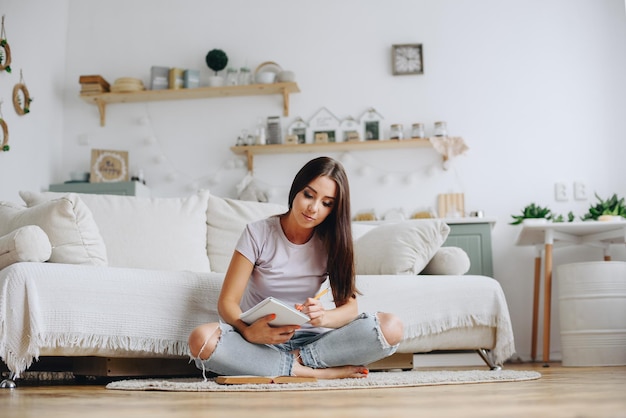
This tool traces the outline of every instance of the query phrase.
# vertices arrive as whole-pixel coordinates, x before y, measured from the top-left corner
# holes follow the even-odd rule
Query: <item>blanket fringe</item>
[[[41,348],[62,348],[73,347],[79,350],[83,349],[121,351],[132,353],[147,353],[160,355],[189,356],[187,341],[177,341],[158,339],[143,339],[135,337],[119,337],[96,335],[68,334],[47,334],[32,338],[26,354],[20,357],[5,347],[0,347],[0,355],[10,371],[15,373],[17,378],[35,362],[39,359]]]

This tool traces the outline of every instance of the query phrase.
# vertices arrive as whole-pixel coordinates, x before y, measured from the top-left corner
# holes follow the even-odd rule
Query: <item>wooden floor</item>
[[[554,362],[548,369],[538,364],[506,364],[506,370],[537,370],[544,376],[539,380],[515,383],[490,383],[407,388],[268,393],[200,393],[136,392],[105,390],[103,384],[40,386],[22,386],[12,390],[0,390],[0,416],[4,418],[24,417],[116,417],[226,417],[230,418],[255,417],[319,417],[324,418],[347,417],[374,417],[378,418],[427,416],[442,417],[626,417],[626,367],[565,368]]]

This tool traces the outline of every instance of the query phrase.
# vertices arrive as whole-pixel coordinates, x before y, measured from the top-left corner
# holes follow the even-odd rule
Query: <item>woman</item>
[[[289,195],[289,209],[286,213],[248,224],[240,238],[228,268],[218,302],[218,310],[223,322],[204,324],[193,330],[189,338],[190,352],[198,367],[221,375],[304,376],[324,379],[368,376],[366,365],[394,353],[403,335],[403,325],[396,316],[386,313],[359,313],[358,309],[351,227],[348,180],[342,165],[328,156],[310,160],[295,176]],[[257,304],[269,295],[294,305],[311,318],[307,324],[275,327],[268,325],[274,315],[269,315],[249,325],[239,319],[241,313]],[[328,277],[336,308],[326,310],[314,296]]]

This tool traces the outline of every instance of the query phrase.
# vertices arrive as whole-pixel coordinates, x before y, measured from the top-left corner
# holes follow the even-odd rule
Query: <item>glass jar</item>
[[[230,86],[239,84],[238,83],[238,74],[237,69],[233,68],[228,68],[227,70],[226,81],[226,85]]]
[[[425,136],[424,126],[423,123],[414,123],[412,126],[411,134],[411,138],[416,139],[424,138]]]
[[[434,135],[437,136],[444,136],[444,137],[448,135],[447,126],[446,122],[442,121],[439,121],[434,123]]]
[[[247,85],[251,83],[251,72],[249,68],[245,67],[241,67],[239,70],[238,84],[241,85]]]
[[[390,139],[395,140],[402,140],[403,138],[403,128],[401,124],[392,124],[390,130]]]

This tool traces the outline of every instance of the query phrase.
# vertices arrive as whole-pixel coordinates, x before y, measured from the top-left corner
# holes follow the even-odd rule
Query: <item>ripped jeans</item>
[[[286,343],[274,345],[254,344],[247,341],[231,326],[220,322],[221,335],[214,351],[208,359],[194,358],[196,366],[204,372],[209,371],[219,375],[245,375],[270,376],[291,375],[295,357],[290,351],[300,350],[300,358],[303,365],[313,368],[325,368],[348,365],[365,365],[389,356],[397,350],[398,345],[390,346],[383,336],[376,313],[362,313],[356,319],[342,327],[320,334],[303,331],[299,331]]]

